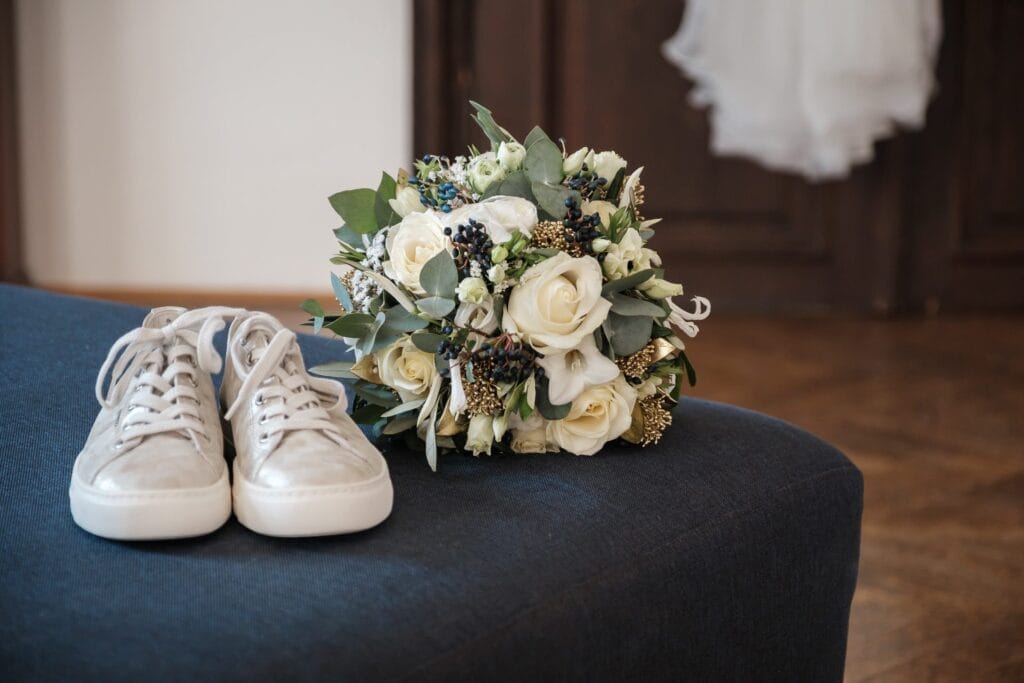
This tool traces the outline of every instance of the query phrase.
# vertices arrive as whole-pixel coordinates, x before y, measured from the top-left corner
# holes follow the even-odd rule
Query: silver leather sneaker
[[[77,524],[93,534],[119,540],[147,540],[197,536],[217,530],[229,517],[231,510],[230,490],[218,410],[210,373],[219,372],[221,360],[213,345],[213,336],[225,326],[224,318],[242,314],[241,309],[209,308],[189,311],[174,307],[154,308],[140,327],[124,335],[113,345],[97,379],[96,394],[101,408],[85,445],[75,461],[69,492],[72,516]],[[103,390],[109,372],[109,388]]]
[[[347,533],[367,529],[384,521],[392,510],[393,492],[386,461],[347,414],[347,398],[340,382],[308,376],[294,333],[284,328],[275,318],[263,313],[247,313],[234,321],[229,332],[226,368],[220,393],[234,437],[233,490],[235,515],[242,524],[256,532],[273,536],[313,536]]]

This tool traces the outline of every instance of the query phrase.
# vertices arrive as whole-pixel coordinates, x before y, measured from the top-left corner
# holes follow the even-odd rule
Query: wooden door
[[[795,176],[766,171],[752,162],[715,157],[709,153],[707,115],[686,102],[691,85],[660,54],[660,44],[678,28],[684,6],[677,0],[532,0],[510,3],[499,0],[422,0],[416,3],[416,152],[459,153],[468,142],[485,142],[468,117],[467,99],[483,101],[514,134],[524,135],[535,122],[573,148],[586,144],[618,151],[634,165],[644,164],[648,215],[664,217],[655,242],[671,274],[692,292],[708,295],[719,309],[812,311],[857,310],[883,313],[927,308],[1024,305],[1022,253],[1024,178],[1019,161],[1022,141],[1020,78],[1023,61],[1010,29],[1019,31],[1020,2],[978,3],[968,11],[965,0],[946,3],[948,33],[939,71],[943,86],[929,114],[929,131],[903,134],[876,146],[876,159],[844,181],[813,184]],[[998,85],[982,105],[966,98],[994,81]],[[992,46],[983,40],[1006,21],[1005,37]],[[960,146],[936,142],[952,128],[959,132]],[[960,286],[966,279],[982,291]]]

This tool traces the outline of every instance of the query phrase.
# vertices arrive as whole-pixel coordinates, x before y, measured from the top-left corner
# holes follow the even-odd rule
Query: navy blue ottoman
[[[814,437],[771,418],[719,404],[685,399],[660,446],[644,450],[617,444],[596,457],[524,456],[483,459],[451,455],[431,474],[421,454],[395,448],[386,452],[396,491],[394,514],[375,530],[348,537],[287,540],[257,536],[232,521],[208,538],[131,545],[96,538],[73,525],[66,496],[72,464],[97,411],[92,383],[112,341],[142,320],[142,309],[0,285],[0,680],[307,680],[450,679],[589,680],[842,680],[850,601],[856,581],[862,494],[861,474],[841,453]],[[302,346],[310,365],[338,357],[340,343],[304,336]]]

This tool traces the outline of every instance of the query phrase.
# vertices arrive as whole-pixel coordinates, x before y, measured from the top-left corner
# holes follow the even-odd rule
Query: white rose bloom
[[[489,296],[478,303],[465,302],[459,305],[454,316],[454,323],[460,327],[469,327],[487,334],[495,332],[498,328],[497,316],[495,311],[493,298]]]
[[[592,257],[573,258],[564,251],[529,268],[511,290],[502,323],[506,331],[518,333],[537,350],[544,354],[575,349],[606,319],[611,303],[601,296],[602,279],[600,263]]]
[[[476,277],[468,277],[459,282],[456,291],[459,301],[477,304],[482,302],[489,294],[486,283],[482,278]]]
[[[489,415],[473,415],[470,420],[467,435],[466,450],[470,450],[475,457],[481,454],[490,455],[492,445],[494,438],[493,418]]]
[[[434,355],[421,351],[414,345],[409,336],[405,336],[388,347],[382,354],[378,354],[378,371],[381,378],[386,385],[396,390],[404,403],[427,396],[438,373],[435,364]]]
[[[602,266],[605,275],[611,280],[616,280],[638,271],[650,268],[652,251],[643,247],[643,241],[638,231],[630,227],[623,235],[619,242],[610,244],[604,252],[605,256]]]
[[[468,224],[470,217],[485,225],[488,234],[496,245],[512,239],[512,232],[517,229],[526,237],[530,237],[538,222],[537,206],[524,198],[498,195],[477,203],[465,205],[442,216],[443,225],[454,229],[460,224]]]
[[[536,361],[543,368],[548,378],[548,398],[551,403],[557,405],[568,403],[572,401],[589,387],[607,383],[619,376],[619,370],[615,363],[602,354],[598,349],[592,335],[587,335],[577,348],[560,353],[549,353]]]
[[[567,176],[572,176],[581,171],[584,161],[591,152],[588,147],[583,147],[565,158],[563,162],[563,173]]]
[[[509,427],[512,435],[511,442],[511,449],[517,453],[536,453],[557,452],[559,447],[547,439],[547,421],[537,412],[533,413],[524,421],[515,410],[510,416]]]
[[[497,153],[497,159],[506,171],[511,172],[515,171],[521,168],[526,155],[526,149],[522,144],[513,141],[500,143]]]
[[[437,254],[449,248],[449,239],[443,234],[444,226],[435,212],[410,213],[399,223],[389,229],[385,244],[388,254],[389,260],[384,262],[385,275],[415,294],[420,295],[426,294],[419,282],[420,272],[425,263]]]
[[[599,176],[604,178],[610,183],[621,168],[625,168],[627,162],[619,155],[613,151],[606,151],[595,154],[593,161],[593,169]]]
[[[412,213],[422,212],[427,209],[420,200],[420,195],[418,191],[411,187],[407,186],[398,190],[395,198],[388,200],[391,208],[397,215],[403,218]]]
[[[472,159],[469,164],[468,171],[468,178],[475,191],[483,194],[492,184],[501,180],[506,176],[506,171],[497,158],[494,152],[486,152]]]
[[[607,442],[620,436],[631,426],[632,413],[636,400],[636,391],[620,375],[612,382],[587,389],[575,399],[568,415],[564,419],[547,422],[547,438],[568,452],[578,455],[592,455],[600,450]]]

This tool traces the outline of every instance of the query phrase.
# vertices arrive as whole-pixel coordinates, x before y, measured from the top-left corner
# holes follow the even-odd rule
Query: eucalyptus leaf
[[[608,282],[602,288],[602,295],[607,296],[612,293],[619,292],[632,288],[658,275],[661,271],[658,269],[645,269],[619,279]]]
[[[496,149],[501,142],[507,142],[513,139],[510,133],[499,125],[495,121],[490,110],[476,102],[470,100],[470,105],[477,111],[472,117],[477,123]]]
[[[392,408],[382,414],[381,417],[386,418],[412,411],[420,407],[425,401],[425,399],[417,399],[412,401],[406,402],[394,408]]]
[[[352,361],[337,361],[316,366],[309,368],[309,372],[318,375],[340,379],[352,379],[356,376],[350,371],[354,364]]]
[[[382,434],[387,435],[399,434],[416,426],[416,416],[402,415],[389,421],[382,430]]]
[[[524,171],[520,170],[511,174],[499,183],[492,183],[485,192],[482,198],[486,199],[493,196],[507,196],[520,197],[532,201],[534,201],[530,180]]]
[[[357,338],[363,337],[369,330],[373,326],[375,318],[369,314],[361,313],[351,313],[339,317],[324,326],[342,337]]]
[[[308,312],[311,316],[323,318],[325,314],[320,304],[314,298],[307,298],[301,305],[302,310]]]
[[[378,229],[391,226],[399,222],[401,218],[391,207],[388,200],[396,198],[396,181],[388,174],[384,171],[376,192],[374,206],[375,219]]]
[[[400,332],[411,332],[422,329],[428,326],[428,322],[417,316],[407,311],[399,305],[385,309],[385,317],[384,326],[392,330]]]
[[[664,309],[656,303],[631,297],[624,294],[613,292],[606,297],[612,304],[611,311],[624,316],[644,316],[662,318],[666,316]]]
[[[458,280],[458,273],[453,259],[447,251],[441,251],[423,265],[419,278],[421,286],[429,296],[450,299],[454,298]]]
[[[400,400],[391,389],[383,386],[360,380],[353,385],[353,390],[357,396],[371,404],[383,407],[385,410],[400,405]]]
[[[651,337],[652,322],[651,318],[638,316],[623,316],[610,311],[608,317],[602,325],[604,332],[610,343],[614,352],[619,356],[627,356],[637,352],[647,344]]]
[[[535,142],[542,140],[550,140],[550,138],[539,126],[535,126],[526,137],[523,144],[528,150]]]
[[[538,205],[549,217],[555,220],[560,220],[564,218],[568,210],[565,204],[566,199],[573,197],[579,200],[579,193],[563,186],[537,182],[532,182],[531,189]]]
[[[342,226],[333,230],[333,232],[337,240],[350,246],[361,250],[364,246],[361,235],[344,223]]]
[[[447,338],[438,334],[427,332],[419,332],[411,335],[411,339],[416,348],[427,353],[436,354],[439,344]]]
[[[427,298],[419,299],[416,303],[420,310],[432,317],[438,319],[442,319],[454,310],[456,305],[454,299],[439,297],[429,297]]]
[[[552,404],[549,399],[548,384],[547,379],[538,383],[536,394],[536,407],[543,417],[549,420],[557,420],[565,418],[569,413],[572,406],[571,402],[564,404]]]
[[[688,382],[692,388],[697,382],[696,370],[685,353],[681,349],[679,352],[679,358],[685,370]]]
[[[531,182],[556,185],[560,184],[564,178],[562,153],[557,145],[546,137],[537,140],[527,148],[527,152],[523,164],[524,169]]]
[[[374,404],[370,404],[361,406],[352,411],[352,420],[359,424],[370,425],[375,424],[381,420],[380,416],[385,407]]]
[[[368,234],[375,232],[378,228],[375,212],[376,191],[366,188],[337,192],[329,197],[329,201],[332,207],[345,221],[348,226],[357,233]]]
[[[617,201],[623,185],[625,174],[625,167],[619,169],[613,179],[611,179],[607,187],[606,198],[613,203]]]
[[[392,339],[385,339],[386,335],[380,335],[382,339],[378,340],[378,334],[381,330],[384,324],[385,316],[384,312],[378,311],[374,317],[374,321],[368,329],[357,342],[356,348],[361,352],[365,354],[373,353],[377,349],[387,345],[396,340],[398,335],[395,333]]]
[[[346,312],[352,312],[354,307],[349,294],[342,281],[335,273],[331,272],[331,283],[335,296],[339,303]]]

